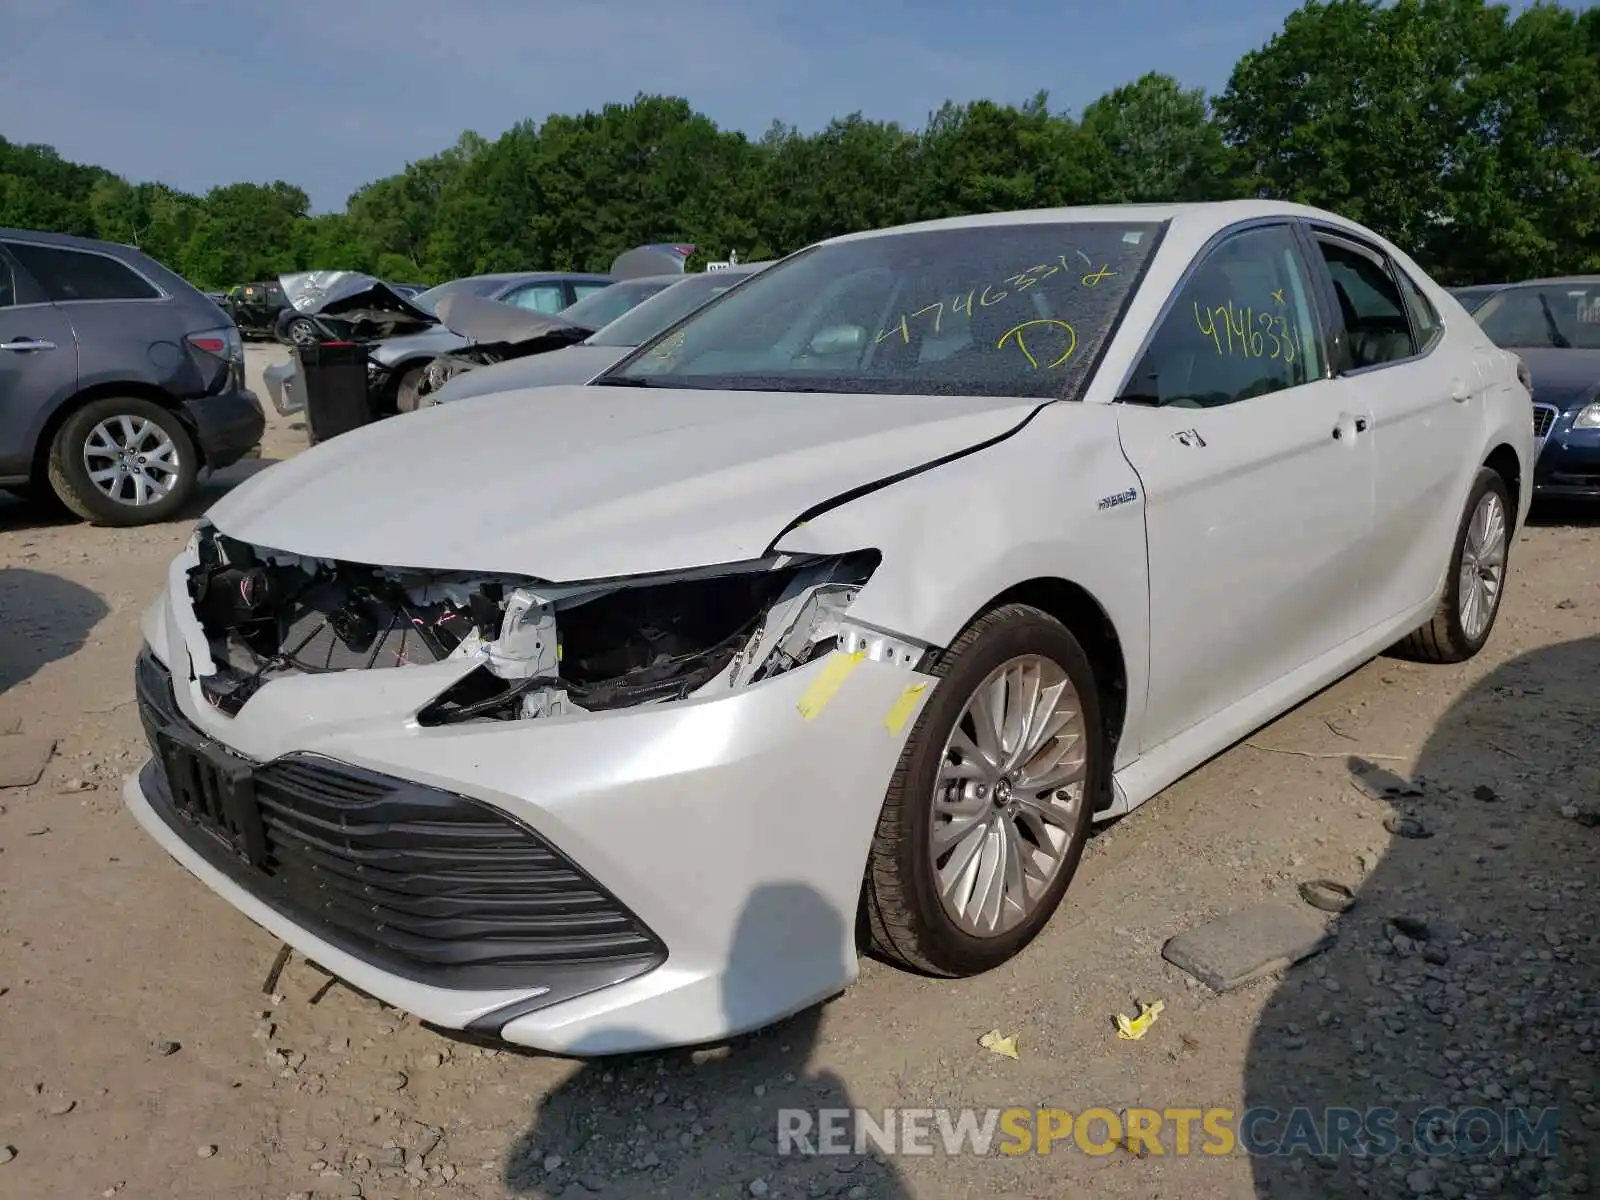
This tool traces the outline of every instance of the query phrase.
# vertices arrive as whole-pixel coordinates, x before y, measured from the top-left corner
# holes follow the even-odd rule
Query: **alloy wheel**
[[[1070,856],[1085,795],[1087,745],[1080,698],[1063,668],[1041,655],[1022,655],[999,665],[971,694],[946,741],[933,796],[928,850],[932,857],[936,887],[945,912],[962,931],[977,937],[997,937],[1022,924],[1037,908]]]
[[[179,482],[182,466],[178,448],[166,431],[156,422],[140,416],[120,415],[102,420],[92,428],[83,445],[83,461],[90,480],[99,491],[117,503],[135,506],[152,504],[164,499]]]
[[[1458,594],[1458,614],[1463,634],[1475,643],[1484,633],[1494,614],[1503,582],[1508,531],[1504,503],[1495,491],[1487,491],[1481,496],[1469,523],[1461,555]]]

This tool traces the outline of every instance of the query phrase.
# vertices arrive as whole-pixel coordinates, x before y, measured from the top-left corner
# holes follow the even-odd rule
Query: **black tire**
[[[165,521],[181,510],[194,493],[199,473],[198,452],[187,430],[174,412],[146,399],[131,397],[109,397],[95,400],[73,413],[57,432],[51,444],[47,468],[49,483],[61,502],[74,513],[94,524],[112,526],[137,526]],[[144,504],[121,501],[102,491],[91,479],[84,452],[90,434],[103,421],[121,416],[150,421],[175,445],[178,462],[177,477],[164,497]]]
[[[397,378],[394,391],[396,412],[405,413],[414,411],[419,407],[420,397],[418,389],[423,380],[427,367],[425,363],[402,368]]]
[[[1443,594],[1434,614],[1427,623],[1411,633],[1394,648],[1398,656],[1435,664],[1459,663],[1475,656],[1487,641],[1494,627],[1509,575],[1509,556],[1514,537],[1515,510],[1504,482],[1499,473],[1480,467],[1459,523]],[[1461,622],[1461,567],[1470,524],[1482,498],[1487,493],[1498,494],[1505,520],[1505,553],[1498,586],[1494,593],[1490,615],[1478,637],[1469,637]]]
[[[869,856],[863,890],[864,926],[872,948],[881,956],[913,970],[942,977],[965,977],[992,969],[1019,953],[1050,920],[1077,869],[1097,802],[1109,785],[1109,763],[1094,674],[1080,643],[1064,625],[1038,609],[1014,603],[983,614],[967,627],[931,670],[942,679],[919,716],[891,779]],[[1086,738],[1086,779],[1072,841],[1058,874],[1031,915],[1013,929],[994,937],[978,937],[961,930],[944,910],[936,888],[933,860],[927,850],[935,785],[946,741],[973,691],[1001,664],[1024,653],[1047,657],[1062,668],[1079,695]]]
[[[285,336],[291,345],[302,346],[307,346],[317,343],[317,332],[315,324],[307,318],[300,317],[292,320],[285,326]]]

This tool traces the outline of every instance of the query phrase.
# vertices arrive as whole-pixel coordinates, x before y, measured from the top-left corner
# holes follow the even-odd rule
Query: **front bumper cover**
[[[1574,429],[1573,424],[1578,410],[1569,410],[1556,417],[1541,445],[1535,462],[1534,487],[1536,496],[1544,498],[1600,499],[1600,429]]]
[[[217,868],[163,819],[144,775],[129,779],[124,795],[137,818],[175,858],[252,919],[360,989],[443,1027],[495,1032],[507,1041],[559,1053],[606,1054],[704,1042],[760,1027],[834,994],[856,978],[855,922],[865,861],[885,789],[919,708],[936,680],[900,665],[860,658],[823,705],[814,703],[818,682],[837,679],[838,654],[729,694],[597,714],[433,728],[418,726],[414,713],[463,669],[456,663],[276,680],[231,719],[205,704],[191,675],[191,647],[205,645],[187,607],[171,603],[169,590],[146,615],[145,636],[173,673],[176,708],[201,734],[258,763],[305,753],[402,781],[437,788],[499,810],[557,851],[646,926],[666,949],[665,961],[642,974],[568,998],[546,1001],[548,979],[513,988],[443,987],[403,975],[291,918]]]

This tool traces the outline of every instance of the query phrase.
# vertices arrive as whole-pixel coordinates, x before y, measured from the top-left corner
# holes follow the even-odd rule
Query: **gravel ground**
[[[859,984],[831,1003],[727,1047],[583,1063],[466,1045],[334,983],[296,955],[270,995],[261,988],[278,945],[170,862],[123,810],[117,788],[144,753],[129,680],[139,620],[191,521],[145,530],[93,529],[0,499],[0,732],[54,738],[56,751],[37,784],[0,790],[0,1197],[736,1197],[1553,1197],[1589,1194],[1600,1159],[1600,828],[1600,540],[1595,513],[1538,513],[1516,543],[1505,607],[1491,644],[1475,663],[1445,669],[1377,659],[1096,835],[1063,911],[1027,954],[978,980],[933,983],[868,961]],[[1556,1154],[1246,1156],[1136,1152],[966,1156],[781,1156],[775,1143],[777,1109],[894,1106],[1213,1107],[1392,1107],[1402,1128],[1427,1107],[1559,1109]],[[1215,996],[1160,958],[1166,938],[1255,900],[1299,905],[1298,883],[1325,877],[1356,894],[1323,954],[1233,992]],[[239,478],[304,448],[304,430],[275,421],[261,462],[241,464],[209,482],[191,517]],[[1118,1040],[1111,1018],[1157,998],[1166,1008],[1142,1041]],[[991,1028],[1018,1036],[1016,1061],[978,1047]],[[273,352],[250,350],[255,373]]]

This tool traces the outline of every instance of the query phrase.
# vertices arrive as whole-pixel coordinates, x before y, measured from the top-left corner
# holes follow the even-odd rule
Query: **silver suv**
[[[230,466],[259,445],[265,425],[261,404],[244,385],[243,342],[231,318],[212,300],[148,256],[131,247],[65,236],[0,228],[0,487],[25,493],[53,493],[75,514],[100,525],[139,525],[168,519],[192,496],[201,469]]]

